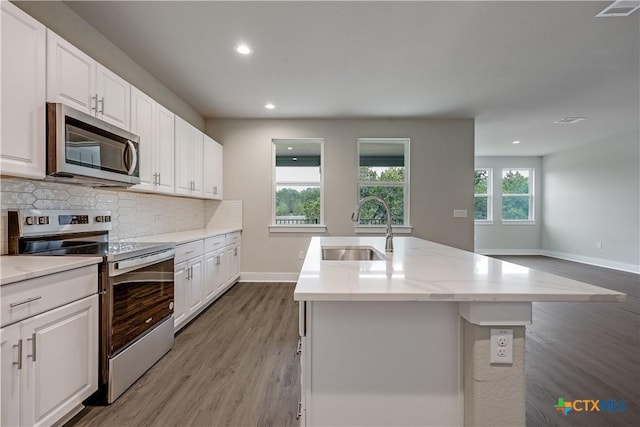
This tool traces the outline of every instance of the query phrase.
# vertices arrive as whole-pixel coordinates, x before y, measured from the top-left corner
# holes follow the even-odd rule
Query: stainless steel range
[[[108,404],[114,401],[145,372],[173,347],[174,335],[173,307],[174,303],[174,261],[175,245],[170,243],[109,242],[108,232],[111,228],[111,213],[105,211],[17,210],[8,212],[9,253],[14,255],[91,256],[103,256],[103,261],[99,266],[100,326],[100,372],[99,391],[86,403],[93,404]]]

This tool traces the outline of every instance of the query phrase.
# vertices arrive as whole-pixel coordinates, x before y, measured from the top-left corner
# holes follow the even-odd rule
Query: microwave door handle
[[[127,166],[128,161],[127,163],[125,160],[125,167],[128,167],[128,172],[127,170],[128,175],[132,175],[136,167],[137,163],[137,153],[134,144],[129,140],[127,140],[127,144],[128,148],[125,152],[126,159],[128,159],[128,152],[130,152],[132,158],[131,165]]]

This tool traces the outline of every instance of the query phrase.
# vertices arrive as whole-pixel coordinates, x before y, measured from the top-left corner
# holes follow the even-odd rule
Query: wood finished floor
[[[539,256],[501,256],[496,258],[625,293],[629,296],[625,303],[533,303],[533,324],[526,329],[527,426],[639,426],[640,420],[640,275]],[[559,396],[567,401],[578,399],[622,399],[626,401],[626,412],[570,412],[566,417],[553,410]]]
[[[297,341],[297,306],[293,299],[294,283],[267,284],[240,283],[229,291],[178,335],[173,349],[111,406],[87,408],[66,426],[296,426],[295,412],[299,394],[299,365],[294,352]],[[636,426],[640,417],[640,284],[638,275],[543,257],[501,257],[501,259],[626,293],[630,296],[625,303],[534,303],[533,324],[527,330],[526,353],[527,394],[527,426]],[[558,399],[624,399],[628,405],[625,413],[572,413],[564,417],[552,408]]]

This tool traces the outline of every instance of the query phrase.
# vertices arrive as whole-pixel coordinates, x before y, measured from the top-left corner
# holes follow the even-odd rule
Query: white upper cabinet
[[[203,196],[203,133],[176,115],[175,120],[175,194],[189,195],[199,197]]]
[[[173,163],[174,141],[174,114],[157,103],[151,98],[133,86],[131,92],[131,131],[140,137],[140,150],[139,155],[141,183],[131,188],[135,190],[169,193],[173,192],[174,167]]]
[[[47,36],[47,99],[51,102],[60,102],[84,112],[95,116],[118,127],[129,130],[131,88],[130,84],[98,63],[89,56],[53,32],[48,29]]]
[[[11,3],[2,1],[0,14],[1,42],[1,80],[2,94],[1,98],[0,161],[0,174],[40,179],[45,176],[45,134],[46,30],[44,26]]]
[[[131,85],[126,81],[101,65],[97,64],[96,71],[97,117],[114,125],[124,129],[129,129]]]
[[[223,151],[221,145],[207,135],[204,135],[204,180],[203,189],[204,197],[214,199],[222,199],[222,155]]]

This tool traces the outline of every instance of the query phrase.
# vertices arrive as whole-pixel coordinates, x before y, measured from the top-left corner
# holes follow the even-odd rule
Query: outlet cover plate
[[[490,329],[490,364],[505,364],[509,365],[513,364],[513,329]]]

